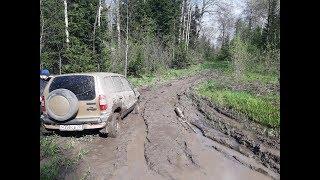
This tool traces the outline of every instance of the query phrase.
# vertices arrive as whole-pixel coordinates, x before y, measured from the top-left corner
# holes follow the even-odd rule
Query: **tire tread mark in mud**
[[[152,171],[162,176],[162,175],[158,173],[158,172],[154,170],[153,166],[154,166],[152,162],[150,161],[149,160],[149,159],[146,153],[146,145],[147,143],[151,143],[150,139],[148,137],[149,130],[149,126],[147,121],[145,117],[145,108],[148,103],[149,103],[150,99],[149,99],[144,103],[143,108],[141,115],[145,124],[146,130],[146,134],[145,139],[146,137],[144,144],[144,156],[145,162],[147,166],[147,168],[151,171]]]
[[[196,166],[196,167],[200,167],[196,161],[195,160],[192,154],[190,149],[188,148],[187,143],[185,140],[183,144],[184,146],[184,152],[186,156],[192,164]]]

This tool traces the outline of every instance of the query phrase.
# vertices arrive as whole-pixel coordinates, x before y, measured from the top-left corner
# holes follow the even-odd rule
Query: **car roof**
[[[103,72],[89,72],[85,73],[70,73],[58,75],[53,76],[55,77],[64,76],[79,75],[87,75],[100,76],[98,77],[103,76],[119,76],[124,77],[123,75],[115,73]]]

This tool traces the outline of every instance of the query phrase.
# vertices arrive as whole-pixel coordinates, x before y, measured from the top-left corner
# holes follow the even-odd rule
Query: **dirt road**
[[[121,123],[121,132],[118,138],[103,138],[94,135],[89,138],[79,140],[74,145],[74,149],[86,149],[87,153],[75,168],[65,174],[65,179],[80,179],[82,178],[104,180],[102,179],[130,179],[134,180],[145,179],[217,179],[221,180],[242,179],[279,179],[279,174],[267,168],[253,159],[206,137],[203,134],[203,130],[191,125],[192,128],[182,121],[185,120],[189,122],[206,118],[199,111],[193,101],[187,97],[185,92],[197,82],[208,76],[205,75],[200,75],[177,80],[170,83],[149,89],[142,89],[141,92],[142,97],[140,105],[140,114],[130,113]],[[179,107],[184,113],[185,119],[179,119],[174,111],[175,107]],[[59,137],[62,142],[66,142],[71,137]]]

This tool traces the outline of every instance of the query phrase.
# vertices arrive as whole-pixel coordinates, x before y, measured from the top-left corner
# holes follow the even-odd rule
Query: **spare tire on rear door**
[[[69,90],[65,89],[56,89],[49,93],[48,97],[46,101],[46,109],[49,116],[55,120],[60,121],[66,121],[73,117],[77,112],[79,107],[78,99],[74,93]]]

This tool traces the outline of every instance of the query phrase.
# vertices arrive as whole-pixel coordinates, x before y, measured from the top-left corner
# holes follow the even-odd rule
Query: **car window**
[[[83,75],[73,75],[69,76],[59,76],[54,78],[51,84],[50,83],[49,92],[50,92],[56,89],[61,89],[61,88],[70,90],[72,92],[76,95],[79,100],[93,100],[95,97],[95,85],[94,78],[93,76]]]
[[[123,77],[121,77],[122,83],[123,83],[124,91],[132,91],[132,89],[130,83]]]
[[[125,89],[123,89],[123,85],[121,80],[120,77],[116,76],[112,76],[112,80],[114,84],[115,90],[117,92],[121,92]]]
[[[114,84],[111,78],[112,77],[105,77],[104,80],[104,82],[106,86],[110,92],[116,92],[116,90],[114,86]]]

